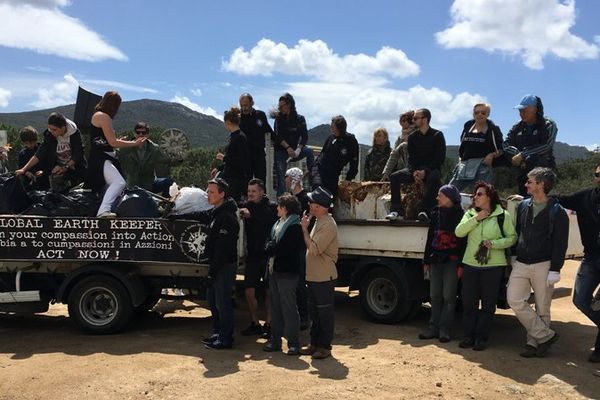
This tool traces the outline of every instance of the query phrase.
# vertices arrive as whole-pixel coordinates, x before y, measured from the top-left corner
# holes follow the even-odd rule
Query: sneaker
[[[117,216],[117,214],[109,211],[107,211],[97,215],[97,218],[116,218]]]
[[[475,344],[475,340],[471,337],[464,337],[459,343],[459,347],[462,348],[471,348]]]
[[[438,334],[434,332],[431,328],[428,328],[427,330],[423,332],[418,335],[418,338],[422,340],[426,340],[433,339],[438,337]]]
[[[211,344],[218,340],[218,334],[214,334],[209,337],[203,338],[202,341],[203,344]]]
[[[269,339],[271,335],[271,328],[270,324],[266,323],[265,323],[262,328],[263,330],[262,334],[262,338],[267,339]]]
[[[281,351],[281,345],[276,345],[269,341],[263,346],[262,350],[266,352],[276,352]]]
[[[399,219],[400,217],[398,212],[394,211],[393,211],[389,213],[385,218],[390,221],[394,221]]]
[[[310,345],[307,346],[303,347],[299,350],[299,353],[302,355],[311,355],[317,351],[316,346]]]
[[[261,325],[256,323],[252,321],[248,327],[240,332],[242,336],[251,336],[262,335],[263,331],[263,329]]]
[[[426,212],[419,212],[418,217],[417,215],[417,220],[421,222],[429,222],[429,217]]]
[[[520,356],[526,358],[532,358],[537,356],[537,348],[531,345],[525,345],[525,346],[524,350],[520,353]]]
[[[589,362],[594,363],[599,363],[600,361],[600,351],[595,351],[591,353],[588,359]]]
[[[549,349],[560,337],[557,331],[554,335],[547,341],[543,343],[539,344],[536,352],[536,356],[539,357],[546,357]]]
[[[478,351],[482,351],[486,349],[487,347],[487,341],[486,339],[476,338],[473,346],[473,350]]]
[[[232,348],[232,344],[226,344],[220,341],[221,340],[217,340],[211,343],[205,343],[204,346],[209,349],[217,350],[230,349]]]
[[[300,348],[297,346],[288,346],[288,350],[286,354],[290,356],[295,356],[300,355]]]

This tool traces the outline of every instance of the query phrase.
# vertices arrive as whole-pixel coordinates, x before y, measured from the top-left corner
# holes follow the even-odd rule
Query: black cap
[[[309,202],[315,203],[327,208],[331,207],[333,198],[333,195],[326,189],[319,185],[316,189],[306,195],[308,196]]]

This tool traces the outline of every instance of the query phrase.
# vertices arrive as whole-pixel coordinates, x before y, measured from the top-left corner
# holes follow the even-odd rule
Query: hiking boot
[[[543,343],[539,344],[536,352],[536,356],[539,357],[546,357],[549,349],[559,338],[559,333],[555,332],[554,336],[547,341]]]
[[[475,343],[475,342],[474,338],[470,337],[464,337],[459,343],[459,347],[462,348],[472,348]]]
[[[520,356],[526,358],[532,358],[537,356],[537,348],[531,345],[525,345],[525,346],[524,350],[520,353]]]
[[[327,358],[331,356],[331,351],[327,349],[323,348],[317,348],[317,349],[312,355],[312,359],[323,359]]]
[[[316,352],[317,349],[316,346],[312,345],[307,345],[309,346],[302,347],[299,351],[300,354],[303,355],[311,355]]]
[[[486,349],[487,347],[487,339],[477,338],[473,346],[473,350],[478,351],[482,351]]]
[[[248,327],[240,332],[242,336],[251,336],[262,335],[263,331],[262,325],[255,323],[253,320]]]

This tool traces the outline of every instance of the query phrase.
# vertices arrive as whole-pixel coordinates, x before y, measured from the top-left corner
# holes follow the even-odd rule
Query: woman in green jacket
[[[505,249],[509,248],[515,244],[517,239],[516,231],[510,216],[503,208],[500,202],[499,196],[493,185],[480,181],[475,186],[475,192],[472,205],[456,228],[455,233],[457,237],[467,237],[467,245],[463,259],[464,271],[462,277],[462,292],[464,339],[458,344],[462,348],[472,348],[479,351],[484,350],[487,346],[492,321],[495,310],[501,282],[504,275],[504,268],[508,263]],[[481,309],[478,308],[481,300]]]

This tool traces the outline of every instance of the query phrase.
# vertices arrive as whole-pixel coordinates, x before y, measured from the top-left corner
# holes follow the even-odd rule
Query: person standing
[[[463,241],[457,238],[455,234],[456,227],[461,220],[464,214],[461,204],[461,195],[457,188],[451,185],[445,185],[440,188],[437,196],[438,206],[432,210],[424,256],[424,272],[429,272],[430,278],[431,317],[427,329],[418,336],[421,340],[432,339],[438,337],[440,342],[445,343],[451,340],[451,330],[454,319],[458,278],[458,266],[464,250]]]
[[[234,328],[234,317],[232,291],[235,283],[237,268],[237,246],[239,231],[239,224],[237,218],[237,206],[234,200],[228,195],[229,187],[226,181],[220,178],[208,181],[207,193],[208,201],[214,208],[211,213],[211,220],[208,234],[206,239],[205,254],[209,261],[209,272],[208,277],[212,284],[207,294],[213,319],[213,334],[201,341],[207,348],[219,350],[232,348]]]
[[[118,92],[110,91],[105,93],[102,99],[96,106],[91,121],[91,132],[89,166],[85,185],[95,192],[100,192],[106,187],[102,201],[97,213],[99,218],[116,217],[115,213],[111,212],[112,206],[126,185],[117,156],[114,148],[140,147],[144,145],[146,137],[138,137],[133,141],[117,139],[113,126],[113,120],[117,113],[122,101]]]
[[[590,319],[598,328],[594,349],[587,360],[596,363],[600,362],[600,309],[591,305],[594,301],[594,295],[600,284],[600,162],[595,167],[594,175],[596,187],[583,190],[570,195],[559,195],[558,200],[563,207],[572,210],[576,213],[581,238],[584,248],[584,256],[577,273],[573,293],[573,304]]]
[[[525,185],[528,172],[537,167],[555,168],[556,164],[553,154],[553,149],[557,134],[557,127],[555,122],[544,115],[544,107],[540,97],[530,94],[524,96],[515,108],[519,110],[521,120],[510,129],[503,146],[504,150],[513,166],[518,169],[518,178],[519,192],[522,196],[527,193]]]
[[[322,186],[335,196],[337,195],[339,177],[345,165],[349,163],[349,169],[346,175],[345,179],[349,181],[353,180],[358,173],[359,153],[359,147],[358,142],[355,136],[347,131],[347,122],[343,116],[339,115],[332,118],[331,125],[331,134],[326,140],[316,162],[316,173],[313,177],[313,186]]]
[[[462,289],[463,323],[464,337],[458,346],[462,348],[472,348],[476,351],[484,351],[487,347],[501,283],[505,272],[505,267],[508,263],[506,252],[517,241],[517,235],[511,218],[507,211],[503,209],[498,193],[493,185],[483,182],[478,182],[475,186],[475,192],[472,205],[456,228],[455,233],[458,238],[467,237],[467,244],[463,259]]]
[[[408,161],[408,166],[390,175],[391,191],[391,203],[390,212],[386,218],[390,220],[403,219],[404,211],[401,201],[401,184],[411,184],[417,182],[425,186],[424,198],[420,205],[419,219],[428,221],[428,214],[435,205],[435,198],[441,183],[441,169],[445,160],[446,150],[446,145],[443,133],[430,127],[431,115],[429,109],[419,109],[415,111],[413,119],[415,126],[418,130],[410,134],[407,139]]]
[[[526,182],[527,192],[531,197],[522,201],[519,205],[517,213],[517,224],[518,240],[516,248],[516,260],[513,264],[507,288],[507,302],[527,332],[527,340],[524,350],[519,354],[523,357],[545,357],[549,349],[559,338],[559,334],[550,328],[551,320],[550,310],[554,286],[560,279],[560,270],[563,265],[568,243],[569,222],[567,214],[556,199],[547,195],[555,185],[556,176],[550,168],[536,167],[528,173]],[[532,288],[535,296],[535,311],[528,302]]]
[[[287,168],[287,160],[296,161],[306,158],[308,172],[312,171],[314,160],[314,155],[312,150],[307,145],[308,137],[307,126],[305,118],[297,112],[296,107],[295,100],[291,94],[285,93],[279,99],[278,110],[271,115],[275,118],[274,127],[274,150],[275,166],[277,189],[277,197],[285,192],[285,185],[284,181]]]
[[[282,345],[282,337],[286,336],[288,348],[287,355],[299,355],[299,341],[300,319],[297,307],[296,293],[301,266],[301,259],[305,254],[306,250],[299,215],[301,209],[298,201],[292,194],[284,194],[278,198],[277,214],[280,219],[273,225],[267,251],[271,257],[269,264],[269,286],[273,313],[271,334],[268,342],[264,345],[263,350],[268,352],[281,351]]]
[[[241,111],[241,116],[240,129],[247,135],[249,158],[249,164],[248,179],[257,178],[265,182],[266,180],[266,165],[265,142],[265,134],[270,133],[272,139],[274,133],[263,111],[254,109],[254,101],[251,93],[243,93],[239,99],[239,103]]]
[[[309,292],[309,310],[312,323],[310,331],[310,344],[299,351],[301,355],[311,355],[313,359],[322,359],[331,356],[332,343],[334,332],[334,302],[335,286],[338,275],[336,265],[338,254],[337,224],[328,211],[332,204],[333,196],[326,188],[318,187],[308,194],[310,205],[310,213],[303,216],[301,223],[304,240],[307,248],[306,257],[306,276]],[[313,217],[317,220],[310,234],[308,228]]]
[[[251,318],[251,324],[240,333],[244,336],[263,335],[270,331],[271,311],[268,288],[268,281],[266,277],[266,269],[268,258],[265,247],[270,236],[272,226],[277,221],[277,209],[275,204],[268,199],[264,182],[259,179],[255,178],[248,181],[247,201],[240,205],[240,213],[245,222],[245,229],[247,250],[246,265],[244,275],[244,282],[245,294]],[[265,300],[267,313],[265,325],[261,326],[258,316],[258,303],[256,295],[256,291],[261,285],[265,287]]]
[[[363,181],[381,181],[383,170],[389,158],[391,151],[387,129],[380,127],[373,132],[373,138],[372,147],[366,155]]]

